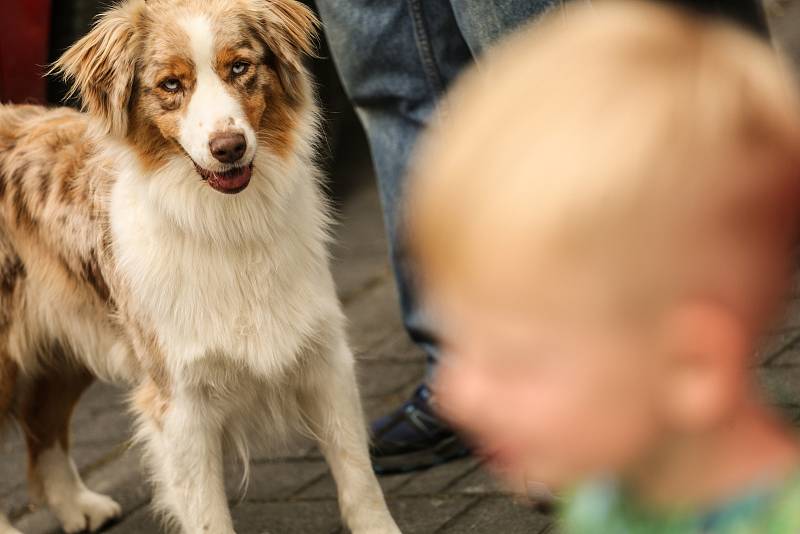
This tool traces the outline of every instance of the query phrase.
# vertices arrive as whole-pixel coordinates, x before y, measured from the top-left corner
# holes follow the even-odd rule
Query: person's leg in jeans
[[[484,0],[415,0],[318,0],[317,4],[333,56],[346,90],[366,130],[376,170],[392,264],[395,274],[404,324],[411,338],[427,355],[430,375],[435,367],[437,356],[435,340],[424,314],[417,303],[413,281],[413,269],[408,263],[399,224],[406,167],[418,136],[430,120],[439,99],[459,72],[491,41],[552,5],[556,0],[507,0],[502,8]],[[430,392],[423,383],[407,403],[373,424],[373,456],[376,469],[383,472],[410,470],[427,467],[464,455],[467,448],[436,415],[430,404]]]

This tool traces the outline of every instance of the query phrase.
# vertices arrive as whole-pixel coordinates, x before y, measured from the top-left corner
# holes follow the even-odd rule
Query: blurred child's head
[[[800,117],[792,83],[767,45],[728,24],[645,3],[595,3],[529,28],[502,45],[460,83],[445,107],[447,114],[424,145],[414,172],[409,205],[409,235],[420,266],[427,301],[437,320],[445,355],[435,387],[443,412],[469,434],[500,470],[559,486],[601,473],[624,473],[646,463],[681,436],[712,431],[758,400],[749,375],[755,343],[778,311],[791,274],[792,246],[800,208]]]

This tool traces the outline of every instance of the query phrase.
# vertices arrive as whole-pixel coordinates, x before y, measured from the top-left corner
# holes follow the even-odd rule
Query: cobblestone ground
[[[341,297],[351,322],[350,335],[359,359],[361,390],[368,418],[376,417],[406,398],[423,373],[422,357],[408,342],[400,325],[392,279],[386,262],[385,244],[376,194],[365,168],[353,170],[366,176],[361,185],[348,195],[341,212],[334,266]],[[489,478],[475,459],[467,459],[419,473],[384,477],[381,482],[401,530],[408,534],[453,533],[466,534],[535,534],[555,531],[550,518],[504,494]],[[330,534],[342,532],[332,478],[314,445],[302,441],[282,456],[255,457],[248,494],[237,498],[237,472],[230,468],[230,495],[237,531],[243,534]],[[129,447],[131,420],[124,411],[124,392],[98,383],[87,392],[73,419],[74,455],[79,468],[91,489],[112,495],[123,506],[124,516],[105,531],[115,534],[148,534],[162,531],[148,509],[150,489],[142,477],[137,449]],[[800,287],[798,283],[786,322],[774,332],[761,351],[758,373],[767,396],[800,427]],[[29,507],[24,484],[25,462],[23,445],[18,433],[12,431],[0,446],[0,498],[10,510],[15,526],[28,534],[56,533],[61,531],[48,512]],[[784,13],[772,22],[787,52],[799,50],[796,29],[800,27],[800,2],[787,2]]]

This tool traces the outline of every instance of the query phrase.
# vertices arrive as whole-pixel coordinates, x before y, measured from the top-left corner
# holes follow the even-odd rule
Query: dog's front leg
[[[391,516],[386,505],[381,488],[372,469],[368,451],[368,439],[354,369],[353,356],[342,335],[333,347],[323,349],[313,368],[309,368],[301,392],[301,402],[312,430],[318,439],[320,448],[330,467],[336,483],[340,509],[344,521],[353,534],[400,534],[399,530]]]
[[[156,485],[156,504],[180,523],[184,534],[234,534],[233,526],[224,488],[222,452],[222,416],[207,401],[204,395],[190,389],[177,386],[171,399],[167,402],[159,421],[151,421],[145,425],[145,437],[148,444],[148,456]]]

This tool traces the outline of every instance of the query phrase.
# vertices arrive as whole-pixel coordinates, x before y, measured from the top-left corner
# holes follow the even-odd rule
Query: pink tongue
[[[219,191],[225,193],[234,193],[243,190],[249,183],[252,174],[252,170],[250,166],[247,166],[237,169],[235,174],[229,174],[219,175],[214,173],[207,179],[210,186]]]

